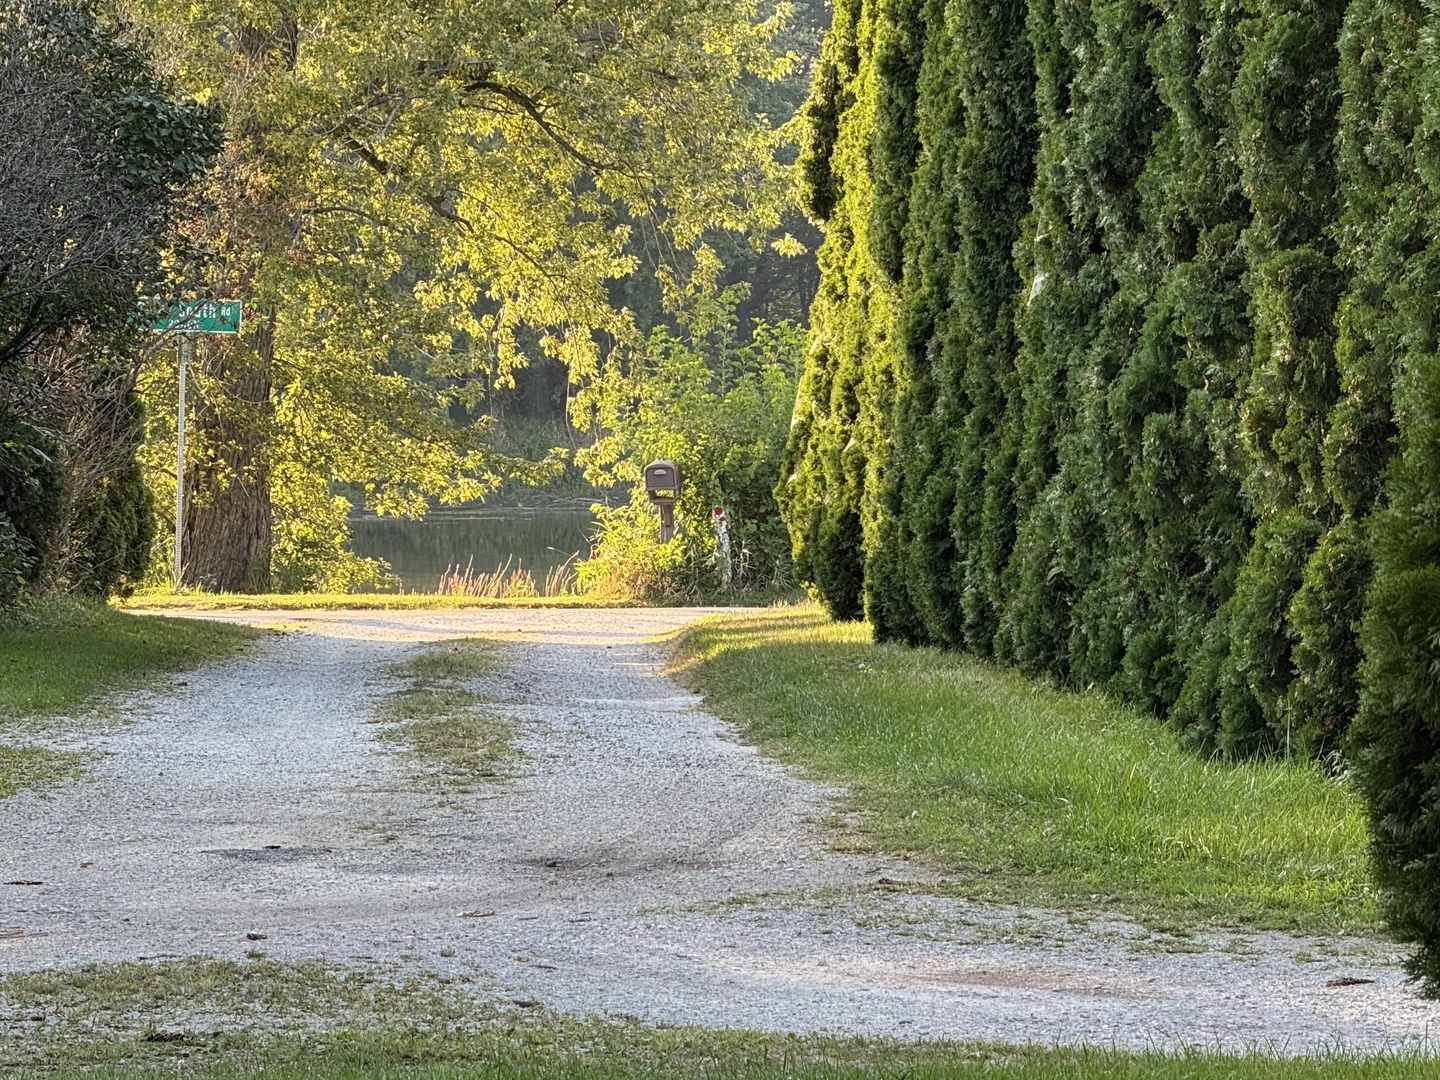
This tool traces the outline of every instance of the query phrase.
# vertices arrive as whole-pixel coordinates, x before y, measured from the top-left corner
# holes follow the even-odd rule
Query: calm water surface
[[[435,592],[441,574],[450,566],[472,564],[476,571],[493,571],[509,562],[512,567],[524,565],[540,583],[549,571],[576,555],[588,557],[595,518],[588,510],[555,510],[435,511],[419,522],[385,517],[352,519],[352,549],[359,555],[387,560],[407,592]]]

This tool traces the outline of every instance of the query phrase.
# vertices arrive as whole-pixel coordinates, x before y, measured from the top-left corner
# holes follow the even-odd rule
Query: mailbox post
[[[646,492],[650,502],[659,508],[661,520],[660,531],[660,543],[668,543],[674,537],[674,504],[679,495],[680,473],[678,465],[673,461],[661,459],[651,462],[643,470]]]

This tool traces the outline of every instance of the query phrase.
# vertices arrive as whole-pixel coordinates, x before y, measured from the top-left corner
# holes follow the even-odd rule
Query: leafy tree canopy
[[[530,356],[548,352],[584,378],[613,343],[642,337],[609,286],[646,263],[654,267],[669,306],[713,285],[722,263],[706,239],[716,229],[764,236],[782,219],[789,181],[775,151],[787,134],[750,105],[752,95],[796,62],[773,46],[789,10],[708,0],[667,0],[645,5],[596,0],[559,6],[530,0],[286,2],[239,0],[115,0],[117,12],[144,33],[163,67],[227,118],[227,143],[204,204],[187,227],[181,287],[245,298],[253,331],[230,351],[211,342],[200,359],[200,394],[214,409],[195,440],[200,477],[191,529],[202,535],[236,531],[235,519],[208,521],[206,513],[243,489],[258,520],[271,494],[283,543],[286,522],[340,510],[327,485],[344,480],[382,512],[420,513],[431,499],[460,500],[482,495],[497,477],[481,431],[457,428],[449,416],[481,380],[499,386]],[[246,527],[257,540],[194,578],[215,583],[248,580],[238,563],[268,562],[268,527]],[[150,391],[160,401],[173,391],[161,376]]]

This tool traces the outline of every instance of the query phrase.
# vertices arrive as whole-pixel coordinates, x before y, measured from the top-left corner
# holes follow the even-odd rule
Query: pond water
[[[595,517],[588,509],[500,510],[438,510],[419,521],[369,517],[351,519],[351,549],[361,556],[384,559],[399,578],[405,591],[434,593],[440,577],[449,567],[473,565],[475,572],[491,572],[509,563],[512,568],[524,566],[539,583],[549,571],[577,555],[588,558]]]

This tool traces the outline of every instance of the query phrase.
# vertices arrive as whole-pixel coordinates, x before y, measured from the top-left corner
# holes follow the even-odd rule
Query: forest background
[[[174,540],[175,336],[150,334],[135,316],[137,296],[220,296],[245,301],[245,331],[236,339],[192,334],[182,588],[346,591],[383,585],[386,567],[349,552],[347,518],[357,510],[420,517],[431,507],[540,488],[595,495],[635,480],[646,457],[676,455],[690,479],[681,540],[661,551],[624,507],[605,513],[594,579],[625,595],[713,583],[710,502],[730,508],[740,585],[786,577],[789,547],[771,492],[798,375],[818,234],[788,199],[796,142],[787,125],[803,96],[829,9],[684,2],[637,13],[622,5],[477,4],[459,13],[427,5],[33,1],[6,12],[5,116],[19,136],[6,145],[7,204],[19,216],[74,216],[40,174],[47,165],[69,170],[68,181],[150,207],[125,246],[97,224],[90,239],[100,265],[67,265],[63,242],[28,256],[26,233],[14,233],[4,319],[12,339],[3,385],[12,420],[6,445],[7,590],[97,592],[169,586]],[[145,82],[151,108],[186,114],[189,144],[144,148],[148,161],[181,160],[184,173],[127,179],[116,163],[129,141],[175,130],[139,113],[117,129],[113,114],[132,108],[135,82]],[[78,86],[56,109],[71,109],[75,147],[50,146],[34,109],[43,68]],[[104,82],[98,67],[121,55],[132,83]],[[109,415],[104,432],[78,430],[76,417]],[[639,578],[634,551],[662,575]]]

